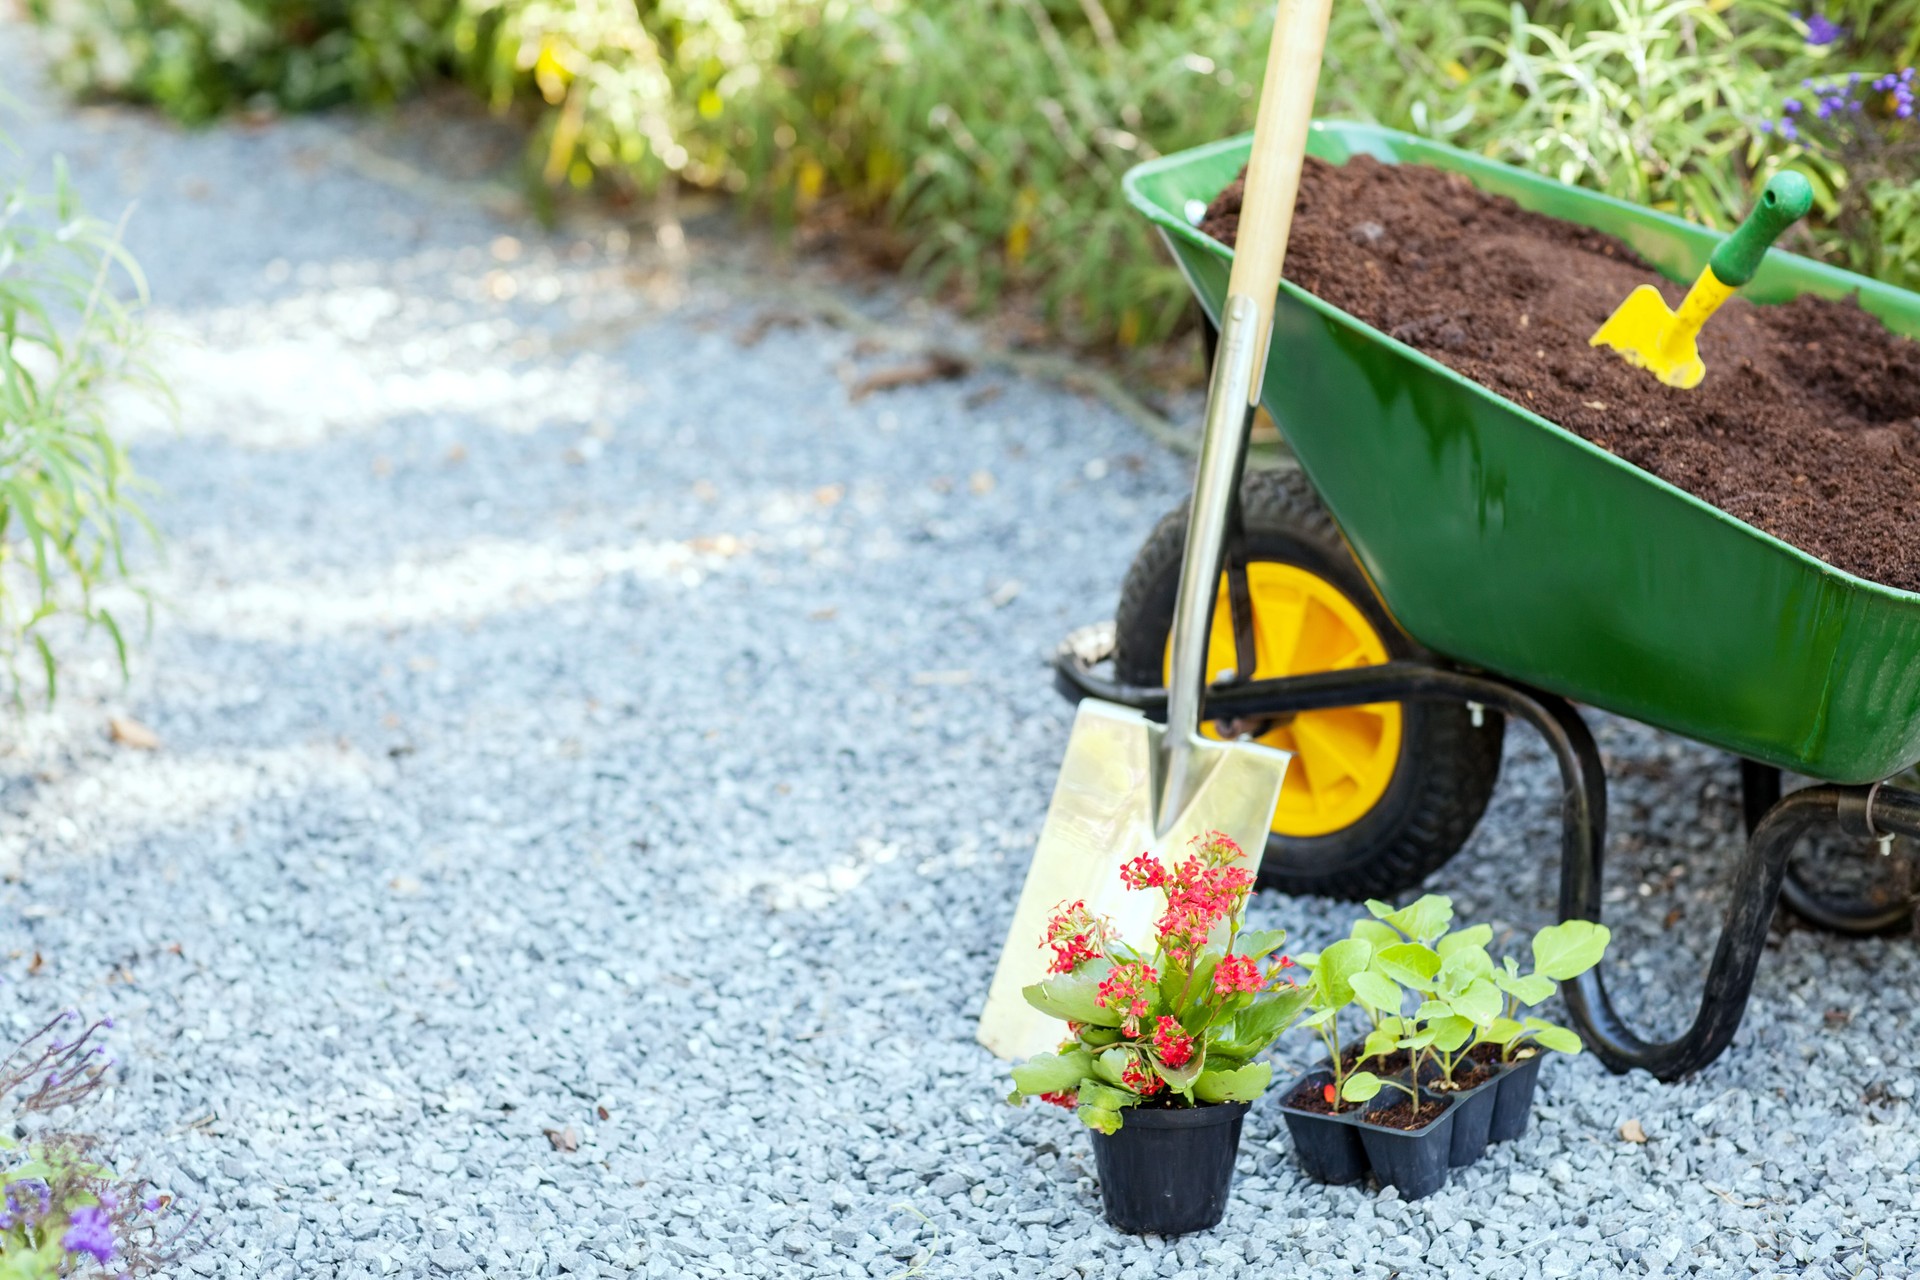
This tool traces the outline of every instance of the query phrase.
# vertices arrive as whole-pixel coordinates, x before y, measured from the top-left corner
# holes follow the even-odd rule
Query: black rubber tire
[[[1401,756],[1386,791],[1372,809],[1349,827],[1317,837],[1269,836],[1261,868],[1261,884],[1285,892],[1356,900],[1392,896],[1412,888],[1445,863],[1470,836],[1485,809],[1499,776],[1504,718],[1489,708],[1476,728],[1467,706],[1449,703],[1404,704]],[[1369,619],[1395,658],[1427,656],[1389,618],[1303,474],[1288,470],[1249,473],[1241,489],[1249,560],[1292,563],[1338,586]],[[1171,626],[1185,536],[1185,505],[1159,522],[1129,568],[1116,615],[1116,677],[1129,684],[1158,685],[1164,680],[1165,647]]]

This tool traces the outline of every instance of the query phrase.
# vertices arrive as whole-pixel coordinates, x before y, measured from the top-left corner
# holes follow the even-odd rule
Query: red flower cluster
[[[1177,1019],[1170,1016],[1160,1016],[1152,1040],[1163,1064],[1171,1068],[1179,1068],[1191,1060],[1193,1053],[1193,1041],[1191,1036],[1187,1035]]]
[[[1255,962],[1246,956],[1229,955],[1223,959],[1214,974],[1213,988],[1216,995],[1224,997],[1243,992],[1256,994],[1265,986],[1266,979]]]
[[[1149,852],[1143,852],[1122,867],[1120,874],[1124,884],[1133,889],[1141,889],[1161,887],[1167,882],[1167,872],[1165,866]]]
[[[1070,973],[1086,962],[1100,957],[1107,941],[1108,922],[1103,918],[1092,915],[1083,900],[1057,905],[1040,942],[1041,947],[1052,946],[1055,955],[1047,971],[1056,974]]]
[[[1133,1060],[1121,1073],[1121,1085],[1142,1096],[1150,1096],[1164,1088],[1164,1081],[1154,1072],[1146,1067],[1139,1060]]]
[[[1155,926],[1161,946],[1175,963],[1185,967],[1205,944],[1214,927],[1239,909],[1254,883],[1253,873],[1233,865],[1211,865],[1196,855],[1179,864],[1165,888],[1169,905]],[[1237,854],[1237,847],[1225,842]]]
[[[1120,1012],[1123,1017],[1123,1033],[1129,1037],[1139,1035],[1139,1020],[1149,1011],[1145,993],[1159,981],[1159,974],[1148,962],[1140,962],[1115,964],[1099,985],[1096,1002],[1100,1007]]]
[[[1045,1093],[1039,1095],[1042,1101],[1068,1109],[1073,1109],[1077,1107],[1077,1091],[1058,1091]]]

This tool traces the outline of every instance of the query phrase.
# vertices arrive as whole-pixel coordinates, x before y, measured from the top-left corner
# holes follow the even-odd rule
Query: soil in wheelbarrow
[[[1656,283],[1672,306],[1683,296],[1616,239],[1531,212],[1442,170],[1357,157],[1343,166],[1307,159],[1285,273],[1306,290],[1620,457],[1834,566],[1898,588],[1920,591],[1920,343],[1893,334],[1854,303],[1808,298],[1761,307],[1735,297],[1710,321],[1698,339],[1707,379],[1690,392],[1670,388],[1587,340],[1638,283]],[[1231,246],[1236,231],[1242,184],[1237,180],[1210,205],[1202,229]]]

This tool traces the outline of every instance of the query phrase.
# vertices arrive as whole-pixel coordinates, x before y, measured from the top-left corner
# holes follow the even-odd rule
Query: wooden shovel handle
[[[1280,0],[1255,125],[1228,293],[1252,298],[1259,309],[1256,349],[1259,353],[1251,396],[1257,402],[1277,291],[1280,283],[1328,25],[1331,0]]]

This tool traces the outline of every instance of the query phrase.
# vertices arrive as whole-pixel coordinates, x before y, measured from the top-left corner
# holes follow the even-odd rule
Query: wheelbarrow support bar
[[[1920,835],[1920,796],[1876,784],[1870,787],[1818,786],[1790,793],[1751,818],[1748,848],[1738,868],[1696,1016],[1686,1031],[1670,1041],[1653,1041],[1636,1034],[1614,1007],[1606,991],[1600,965],[1563,986],[1570,1017],[1595,1055],[1615,1073],[1642,1067],[1667,1082],[1697,1071],[1715,1060],[1731,1041],[1743,1017],[1793,847],[1814,825],[1834,822],[1852,835]],[[1373,666],[1211,687],[1203,701],[1206,720],[1255,719],[1305,711],[1383,702],[1444,701],[1476,703],[1522,719],[1539,731],[1554,753],[1562,780],[1561,918],[1600,921],[1607,798],[1603,764],[1587,725],[1565,699],[1505,680],[1416,661],[1396,661]],[[1165,715],[1165,690],[1114,682],[1093,674],[1084,654],[1064,646],[1055,661],[1056,685],[1067,697],[1096,696],[1136,707],[1155,718]]]

